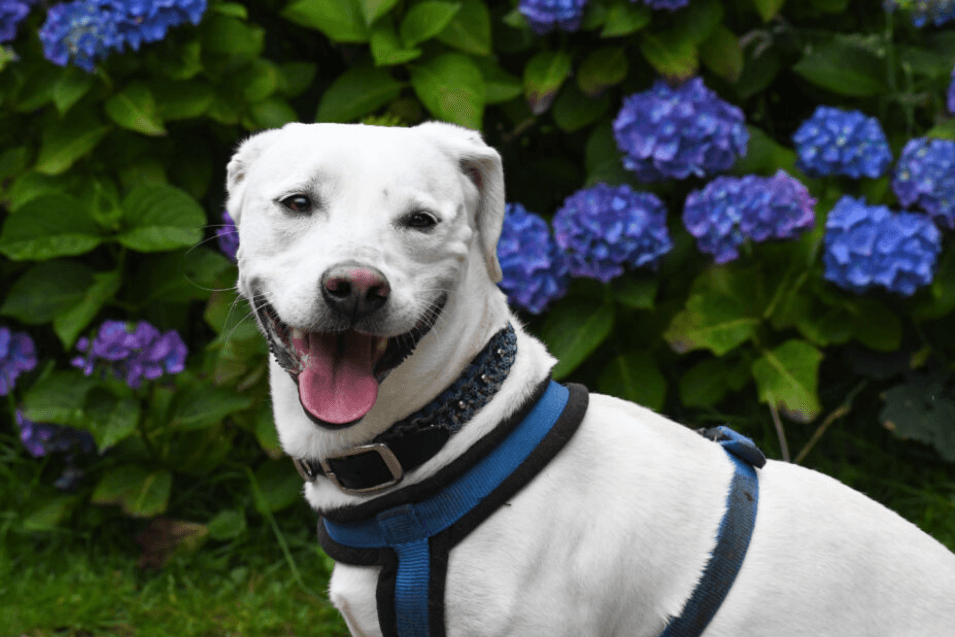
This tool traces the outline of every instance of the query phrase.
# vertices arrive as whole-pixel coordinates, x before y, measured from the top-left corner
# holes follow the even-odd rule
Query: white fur
[[[422,406],[451,382],[494,332],[510,321],[518,332],[518,357],[500,392],[436,457],[408,476],[399,488],[433,474],[504,419],[546,374],[554,362],[541,343],[523,331],[494,283],[501,277],[494,251],[503,216],[503,179],[498,155],[474,132],[435,122],[410,129],[318,124],[290,126],[254,136],[243,144],[229,166],[229,208],[240,229],[240,291],[249,296],[255,280],[286,323],[307,329],[323,320],[317,280],[330,264],[356,257],[379,269],[392,284],[391,308],[381,330],[393,336],[414,325],[430,286],[446,285],[451,297],[434,328],[382,384],[376,404],[361,422],[338,433],[321,429],[304,416],[292,379],[272,360],[271,383],[276,425],[284,448],[292,456],[317,458],[363,443]],[[719,446],[649,410],[611,397],[592,394],[586,417],[569,445],[529,485],[451,551],[446,603],[447,635],[504,635],[657,637],[670,616],[678,615],[697,582],[714,543],[733,467]],[[728,597],[705,633],[706,637],[955,636],[955,555],[901,517],[825,475],[771,460],[760,472],[759,512],[749,552]],[[355,635],[380,635],[375,600],[377,569],[337,565],[329,593]],[[422,205],[442,216],[437,231],[426,236],[397,230],[391,221],[412,205]],[[304,217],[289,216],[275,199],[302,187],[322,198],[322,209]],[[319,511],[359,501],[322,480],[306,486],[307,500]]]

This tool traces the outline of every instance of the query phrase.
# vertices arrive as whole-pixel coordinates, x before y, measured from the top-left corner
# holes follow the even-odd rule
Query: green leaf
[[[328,38],[336,42],[366,42],[369,38],[365,12],[356,0],[294,0],[279,13],[283,17],[297,24],[322,31]]]
[[[302,496],[302,479],[294,468],[292,462],[285,458],[277,460],[268,460],[262,463],[255,471],[255,476],[258,488],[254,493],[254,500],[256,508],[259,512],[276,512],[300,501]]]
[[[249,24],[237,18],[227,15],[217,14],[208,17],[202,21],[200,28],[202,34],[201,49],[203,54],[214,54],[228,58],[230,63],[235,66],[239,66],[243,63],[251,62],[262,54],[265,44],[265,34],[264,29],[256,25]],[[184,62],[189,65],[191,56],[186,58]],[[188,79],[188,77],[174,77],[174,79]],[[178,75],[187,75],[183,73]]]
[[[732,168],[732,174],[741,176],[755,173],[767,176],[774,175],[780,168],[791,173],[795,171],[796,152],[789,147],[781,145],[759,128],[754,126],[747,126],[749,137],[746,155],[739,158]]]
[[[169,185],[160,184],[136,187],[123,200],[123,231],[116,237],[123,245],[141,252],[153,252],[171,250],[196,244],[202,237],[202,228],[206,222],[205,213],[199,204],[184,191]]]
[[[138,283],[130,291],[130,300],[138,305],[145,305],[156,302],[169,303],[183,303],[194,300],[207,300],[213,290],[235,282],[235,268],[226,256],[215,250],[204,247],[144,256],[133,278]]]
[[[698,57],[697,48],[691,36],[681,30],[671,29],[666,31],[652,32],[645,31],[641,33],[639,44],[641,52],[647,60],[661,75],[676,80],[685,80],[696,73],[698,66]]]
[[[447,25],[436,37],[438,41],[467,53],[482,56],[490,56],[492,51],[491,24],[490,13],[485,3],[480,0],[464,0],[451,20]]]
[[[57,314],[74,306],[83,298],[83,290],[89,286],[93,279],[93,269],[78,261],[62,259],[34,264],[11,286],[0,309],[0,314],[13,317],[25,324],[40,324],[52,321]]]
[[[188,80],[193,78],[203,71],[202,56],[202,44],[197,37],[169,49],[164,49],[162,54],[157,53],[148,57],[147,62],[150,68],[155,70],[158,74],[172,80]],[[203,29],[211,21],[207,19],[203,21]]]
[[[94,85],[96,76],[71,65],[65,68],[64,72],[59,78],[53,88],[53,100],[60,115],[64,115],[81,99],[85,96]]]
[[[98,118],[88,113],[79,115],[74,112],[70,117],[62,120],[54,120],[43,127],[40,137],[40,149],[35,170],[48,175],[58,175],[65,172],[78,160],[90,152],[110,130],[110,126],[101,122]]]
[[[280,65],[283,82],[280,90],[283,97],[290,98],[296,97],[305,92],[312,84],[317,72],[317,64],[310,62],[288,62]]]
[[[127,515],[144,518],[153,517],[166,511],[171,488],[172,476],[168,470],[153,471],[140,464],[125,464],[114,468],[105,473],[94,490],[90,500],[95,504],[118,504]]]
[[[250,396],[236,393],[234,389],[217,387],[202,383],[192,383],[179,388],[171,404],[168,426],[181,431],[203,429],[217,424],[230,414],[248,408],[252,401]]]
[[[597,98],[587,97],[575,84],[567,84],[560,92],[552,111],[553,117],[559,128],[567,132],[572,132],[580,129],[598,120],[606,113],[610,106],[610,99],[608,95],[603,95]]]
[[[425,0],[411,6],[401,23],[399,30],[402,41],[410,48],[437,35],[446,28],[461,7],[460,3],[444,2],[437,0]]]
[[[367,25],[371,25],[390,11],[399,0],[362,0],[362,11]]]
[[[169,121],[197,118],[204,114],[211,106],[215,98],[215,93],[212,87],[208,83],[196,80],[184,81],[166,81],[154,81],[151,85],[155,100],[156,111],[160,120]]]
[[[680,15],[678,26],[694,43],[698,45],[707,40],[720,24],[724,13],[723,6],[719,0],[693,0]]]
[[[638,352],[615,357],[602,371],[597,385],[600,392],[631,401],[657,411],[663,408],[666,396],[667,382],[650,354],[646,352]]]
[[[236,539],[244,534],[247,529],[247,524],[244,512],[240,509],[221,510],[208,524],[209,537],[219,541]]]
[[[836,38],[813,48],[806,53],[801,60],[792,67],[793,71],[812,83],[840,95],[854,97],[869,97],[883,95],[889,90],[885,82],[886,72],[886,62],[878,58],[872,53],[848,40]]]
[[[538,115],[544,112],[549,108],[556,96],[559,89],[571,72],[572,64],[570,55],[564,51],[541,51],[530,59],[524,69],[524,90],[527,101],[533,113]]]
[[[79,302],[68,310],[59,313],[53,322],[54,330],[66,349],[71,347],[82,330],[91,322],[106,303],[114,298],[121,285],[121,275],[120,270],[97,273],[93,275],[93,283],[85,289]]]
[[[594,308],[592,303],[581,302],[574,305],[565,302],[558,305],[548,312],[541,329],[541,335],[551,353],[559,360],[553,371],[553,378],[559,379],[567,375],[585,360],[610,334],[614,320],[614,306],[602,305]]]
[[[743,53],[737,35],[723,25],[719,25],[710,35],[707,39],[700,43],[699,48],[700,59],[705,66],[713,72],[730,82],[736,82],[742,73],[743,65]]]
[[[60,495],[31,504],[29,511],[22,520],[21,525],[22,529],[29,532],[43,532],[55,529],[66,515],[74,508],[78,501],[78,497],[74,495],[65,496]]]
[[[399,38],[390,17],[386,17],[377,22],[373,27],[370,38],[370,47],[376,66],[383,66],[401,64],[417,58],[423,53],[421,49],[406,47]]]
[[[914,74],[936,79],[948,77],[952,70],[952,54],[912,46],[910,47],[898,47],[902,50],[899,59],[903,67]]]
[[[451,122],[480,131],[483,114],[485,89],[483,76],[473,60],[466,55],[459,53],[444,53],[411,67],[411,83],[420,100],[436,119]]]
[[[397,97],[403,86],[385,70],[372,67],[360,66],[350,69],[336,78],[323,95],[317,112],[316,121],[323,122],[351,122],[371,113]]]
[[[98,383],[92,378],[86,377],[78,370],[63,371],[54,371],[47,376],[40,378],[28,391],[24,398],[24,413],[28,419],[38,422],[49,422],[83,428],[87,420],[83,410],[87,393]]]
[[[768,22],[776,16],[785,2],[785,0],[753,0],[754,5],[764,22]]]
[[[113,121],[123,127],[146,135],[155,136],[168,134],[158,114],[155,100],[149,88],[144,83],[134,83],[129,85],[122,91],[106,100],[104,104],[106,112]]]
[[[953,118],[936,125],[924,134],[930,138],[940,139],[955,140],[955,118]]]
[[[788,418],[798,422],[808,423],[816,418],[821,409],[818,397],[818,386],[819,366],[823,358],[823,353],[805,341],[793,339],[770,351],[765,351],[762,356],[753,363],[752,371],[756,382],[760,401],[772,405]]]
[[[92,434],[99,452],[102,453],[119,442],[135,433],[142,411],[139,401],[131,396],[117,397],[104,390],[95,389],[88,394],[84,410],[87,417],[85,429]]]
[[[618,84],[624,80],[630,67],[625,50],[621,47],[604,47],[593,51],[583,61],[577,71],[577,84],[586,95],[595,97],[603,93],[607,88]]]
[[[655,302],[655,298],[660,282],[657,276],[635,273],[629,273],[624,276],[618,277],[610,283],[611,293],[614,300],[629,308],[636,309],[653,309]]]
[[[281,127],[288,123],[299,121],[299,117],[296,111],[286,100],[275,97],[271,97],[249,105],[249,115],[254,125],[248,128],[255,130]]]
[[[92,250],[101,243],[100,229],[83,204],[74,198],[62,193],[37,196],[21,206],[16,213],[7,217],[0,235],[0,251],[12,260],[47,260],[58,257],[83,254]]]
[[[603,38],[626,36],[642,29],[650,23],[653,11],[646,5],[625,0],[616,0],[608,9],[603,23],[604,27],[600,35]]]
[[[933,446],[946,461],[955,462],[955,402],[950,397],[950,391],[946,384],[946,375],[937,373],[915,376],[906,382],[891,388],[884,395],[885,405],[880,413],[879,418],[889,430],[899,437],[913,439]]]
[[[485,104],[495,104],[509,101],[523,94],[523,84],[519,78],[505,71],[496,62],[486,59],[478,59],[476,61],[484,79],[485,87]]]
[[[233,2],[221,2],[213,6],[214,11],[221,14],[234,17],[243,20],[248,20],[248,10],[244,5]]]
[[[681,403],[687,407],[706,407],[713,406],[723,398],[730,388],[726,378],[727,364],[723,358],[711,358],[703,361],[681,374],[679,384]]]

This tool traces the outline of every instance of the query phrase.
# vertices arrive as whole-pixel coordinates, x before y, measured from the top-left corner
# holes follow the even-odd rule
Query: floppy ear
[[[227,189],[228,197],[226,208],[236,224],[240,224],[246,181],[247,171],[254,161],[279,133],[281,129],[272,129],[253,135],[241,143],[231,159],[227,167]]]
[[[479,200],[476,219],[481,243],[489,276],[493,282],[499,282],[503,276],[497,256],[497,245],[501,232],[505,209],[505,195],[503,169],[500,155],[483,141],[480,133],[460,126],[439,122],[428,122],[415,127],[429,135],[440,145],[450,150],[457,159],[462,170],[478,188]]]

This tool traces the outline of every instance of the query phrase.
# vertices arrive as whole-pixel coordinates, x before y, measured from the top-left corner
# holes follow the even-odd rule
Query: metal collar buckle
[[[349,495],[364,494],[382,490],[398,484],[404,478],[404,470],[398,459],[390,448],[385,443],[375,443],[359,446],[346,450],[337,455],[319,460],[326,477],[342,492]],[[329,460],[338,460],[362,455],[367,453],[377,453],[385,466],[391,474],[391,480],[369,487],[354,489],[342,484],[330,466]]]

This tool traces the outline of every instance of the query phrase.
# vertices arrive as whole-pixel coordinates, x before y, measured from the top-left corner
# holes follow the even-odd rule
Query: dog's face
[[[296,383],[302,408],[315,423],[331,429],[355,424],[374,406],[381,381],[412,352],[420,339],[437,323],[474,251],[478,251],[491,281],[501,277],[494,251],[503,214],[503,187],[499,158],[475,133],[449,125],[429,124],[410,129],[323,124],[289,126],[252,137],[241,146],[229,166],[229,210],[239,228],[239,291],[249,300],[279,364]]]

